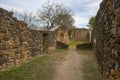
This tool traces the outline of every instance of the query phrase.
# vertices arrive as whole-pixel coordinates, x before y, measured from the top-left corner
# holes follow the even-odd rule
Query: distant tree
[[[70,9],[67,8],[62,5],[56,4],[50,4],[49,2],[45,4],[44,4],[41,10],[39,9],[37,13],[38,15],[39,21],[42,22],[40,23],[44,25],[46,29],[48,29],[52,28],[57,25],[60,25],[62,27],[69,27],[73,26],[74,20],[72,17],[72,13],[71,13]]]
[[[88,26],[90,30],[89,31],[90,35],[89,36],[89,40],[91,43],[92,39],[92,30],[94,26],[95,18],[96,17],[91,17],[87,26]]]
[[[69,11],[69,10],[62,9],[65,11],[61,12],[62,13],[58,15],[55,19],[55,23],[56,25],[60,25],[62,28],[66,29],[70,30],[68,29],[73,29],[75,27],[73,26],[74,20],[72,16]]]
[[[93,29],[95,20],[95,17],[91,17],[89,21],[88,26],[90,29]]]

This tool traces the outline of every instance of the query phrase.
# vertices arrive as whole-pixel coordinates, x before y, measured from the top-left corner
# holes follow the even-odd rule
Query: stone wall
[[[95,21],[95,26],[93,30],[93,34],[94,40],[93,38],[94,44],[94,51],[95,51],[99,66],[100,66],[100,70],[102,75],[102,80],[120,80],[120,0],[103,0],[101,4],[100,3],[100,8],[97,14]]]
[[[59,28],[57,32],[57,41],[59,41],[66,44],[69,44],[69,38],[68,31],[64,29],[60,28]]]
[[[11,12],[9,12],[1,8],[0,9],[0,71],[8,70],[10,68],[14,66],[20,65],[23,61],[26,61],[31,59],[35,57],[44,53],[47,53],[48,50],[47,50],[49,46],[50,40],[49,36],[51,33],[50,31],[38,30],[33,30],[28,28],[27,25],[27,24],[22,21],[18,21],[15,17],[11,17],[13,16],[13,13]]]
[[[89,41],[89,35],[90,37],[89,29],[74,29],[73,32],[73,36],[70,36],[73,38],[70,40],[81,41]]]

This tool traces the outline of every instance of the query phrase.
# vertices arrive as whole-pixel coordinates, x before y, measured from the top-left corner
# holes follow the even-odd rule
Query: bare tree
[[[47,29],[53,28],[55,26],[60,25],[58,26],[65,28],[63,29],[68,29],[72,27],[74,22],[74,20],[72,16],[72,13],[70,9],[61,4],[56,4],[52,3],[52,4],[48,2],[49,3],[45,3],[42,8],[43,9],[39,9],[36,14],[36,16],[33,12],[23,11],[22,13],[15,11],[14,12],[15,14],[14,15],[19,19],[25,21],[28,25],[29,27],[34,29],[35,28],[42,28],[40,27]]]
[[[28,22],[29,27],[35,26],[36,24],[35,25],[36,20],[36,16],[32,13],[34,12],[30,12],[24,11],[22,16],[23,22],[24,20],[27,24]]]
[[[74,19],[73,20],[72,15],[70,9],[67,8],[62,5],[56,4],[50,4],[49,2],[45,4],[44,4],[41,10],[39,9],[37,13],[38,14],[39,22],[40,20],[42,25],[43,24],[47,30],[48,29],[49,29],[57,25],[60,25],[62,27],[71,27],[69,26],[73,25]]]
[[[55,24],[59,25],[65,29],[70,29],[75,27],[73,27],[74,21],[74,19],[73,18],[70,10],[66,8],[63,8],[61,13],[57,16],[55,20]]]
[[[18,18],[18,19],[23,21],[27,23],[29,25],[27,26],[33,29],[37,29],[37,16],[32,13],[34,12],[23,11],[22,13],[17,11],[12,11],[14,12],[14,16]]]

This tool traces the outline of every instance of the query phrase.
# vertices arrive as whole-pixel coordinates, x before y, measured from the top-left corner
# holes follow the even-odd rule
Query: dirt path
[[[82,54],[78,54],[74,49],[70,49],[65,57],[65,60],[60,63],[57,67],[56,70],[56,74],[53,80],[83,80],[82,77],[82,70],[81,69],[83,60],[88,56]]]

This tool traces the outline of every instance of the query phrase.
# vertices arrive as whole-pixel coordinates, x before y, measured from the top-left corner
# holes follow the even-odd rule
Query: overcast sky
[[[99,5],[102,0],[49,0],[51,3],[57,3],[61,4],[61,3],[65,5],[67,7],[71,9],[74,14],[74,16],[73,16],[75,20],[75,26],[80,28],[82,27],[86,27],[90,18],[90,17],[95,16],[99,8]],[[0,7],[4,8],[8,10],[13,10],[11,9],[21,11],[25,10],[28,11],[35,11],[41,8],[44,3],[48,2],[48,0],[4,0],[0,0]]]

